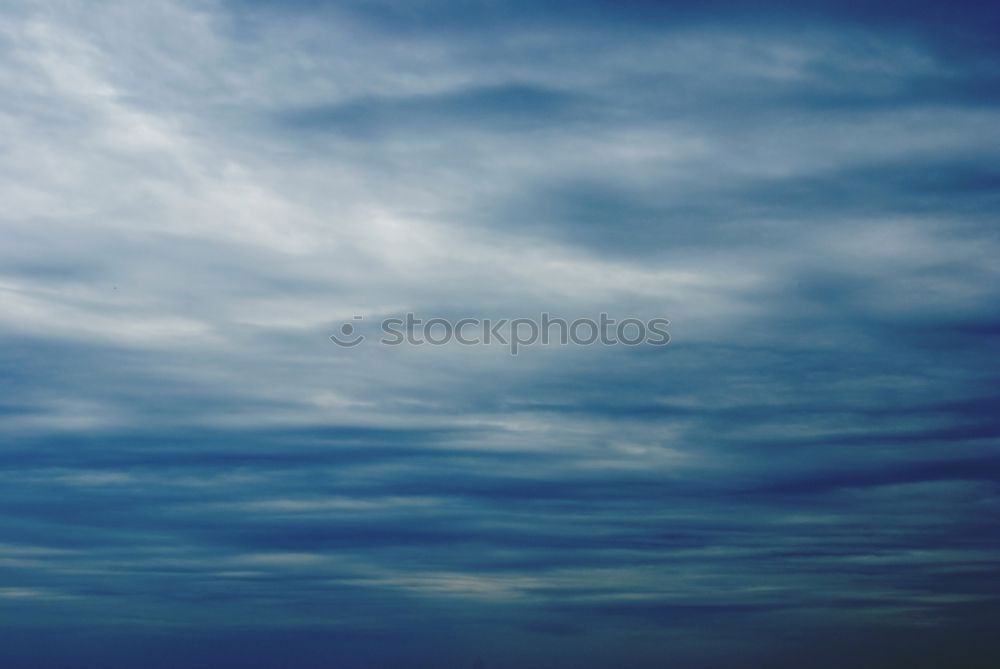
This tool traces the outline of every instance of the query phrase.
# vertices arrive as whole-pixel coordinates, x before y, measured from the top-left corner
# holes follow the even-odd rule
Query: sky
[[[6,0],[0,21],[0,665],[25,669],[453,669],[640,669],[730,667],[1000,667],[1000,344],[1000,5],[974,2],[702,2],[175,0]],[[409,312],[428,318],[669,318],[668,346],[528,346],[515,357],[501,345],[381,346],[376,323]],[[329,339],[346,322],[369,338],[351,349]]]

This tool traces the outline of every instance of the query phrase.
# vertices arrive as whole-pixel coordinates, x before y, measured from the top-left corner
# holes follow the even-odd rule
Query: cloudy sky
[[[0,665],[30,669],[518,668],[575,669],[750,666],[998,667],[1000,607],[1000,309],[1000,11],[980,3],[656,2],[153,0],[149,2],[6,0],[0,14]],[[380,319],[407,313],[454,319],[533,317],[544,311],[562,317],[670,318],[669,346],[531,346],[514,358],[501,346],[336,346],[329,338],[346,320],[368,334]]]

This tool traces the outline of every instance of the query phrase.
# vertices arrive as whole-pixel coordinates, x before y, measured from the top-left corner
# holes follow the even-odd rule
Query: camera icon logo
[[[355,335],[355,328],[353,324],[349,322],[344,322],[340,328],[340,337],[336,334],[330,335],[330,340],[340,346],[349,348],[355,346],[361,343],[365,340],[365,336],[360,334]],[[353,320],[359,321],[364,319],[364,316],[354,315]]]

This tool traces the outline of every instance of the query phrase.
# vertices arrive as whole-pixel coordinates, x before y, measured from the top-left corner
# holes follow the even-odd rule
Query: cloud
[[[0,566],[0,661],[9,666],[361,666],[664,666],[878,664],[996,665],[988,622],[997,616],[996,445],[997,166],[997,12],[979,5],[783,3],[514,2],[347,3],[159,0],[151,3],[8,3],[0,13],[0,368],[7,391],[0,402]],[[669,317],[669,347],[528,347],[515,359],[498,347],[335,347],[328,338],[346,320],[371,337],[380,319],[409,312],[428,317]]]

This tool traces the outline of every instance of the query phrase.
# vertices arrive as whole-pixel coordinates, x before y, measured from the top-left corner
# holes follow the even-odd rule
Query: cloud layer
[[[735,3],[495,3],[19,2],[0,12],[0,340],[0,439],[0,661],[19,667],[493,667],[832,666],[995,666],[1000,654],[988,631],[999,612],[998,314],[999,12],[971,3],[880,3],[850,10],[833,3],[770,3],[751,11]],[[532,347],[512,359],[503,347],[335,347],[327,336],[359,314],[367,326],[409,311],[428,317],[670,317],[669,347]]]

